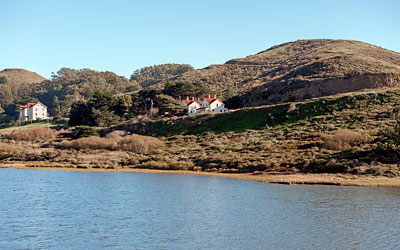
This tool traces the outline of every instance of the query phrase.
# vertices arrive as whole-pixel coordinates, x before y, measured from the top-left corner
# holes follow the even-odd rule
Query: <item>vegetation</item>
[[[134,91],[140,88],[137,84],[132,82],[125,78],[108,71],[104,72],[99,72],[88,69],[84,69],[78,70],[66,68],[62,68],[57,73],[53,75],[51,79],[42,83],[40,87],[42,94],[38,94],[38,98],[49,107],[52,113],[56,115],[70,108],[73,102],[84,101],[90,98],[99,92],[105,92],[112,95]]]
[[[131,105],[131,98],[123,96],[119,97],[115,97],[108,93],[96,91],[91,99],[87,102],[79,101],[73,104],[71,108],[69,118],[69,125],[72,126],[81,125],[98,126],[103,127],[118,123],[128,112],[129,108]]]
[[[119,76],[112,72],[99,72],[88,69],[75,70],[77,69],[62,68],[48,80],[34,73],[28,71],[15,69],[11,70],[6,70],[4,74],[11,77],[6,83],[0,85],[0,111],[4,111],[0,116],[0,123],[6,124],[18,118],[19,106],[29,102],[35,102],[39,100],[47,106],[50,114],[57,117],[67,117],[68,110],[74,102],[84,102],[92,97],[98,92],[106,92],[113,95],[135,91],[141,88],[137,83],[130,81],[124,77]]]
[[[0,126],[3,124],[11,124],[19,114],[19,104],[25,104],[28,102],[32,102],[37,100],[32,94],[36,86],[45,79],[45,78],[35,73],[26,70],[18,69],[7,69],[0,72]]]
[[[98,131],[94,128],[84,125],[80,125],[82,126],[78,126],[74,127],[73,134],[73,138],[77,139],[80,138],[90,137],[95,136],[99,136],[99,135]]]
[[[7,84],[8,81],[6,77],[4,76],[0,76],[0,84]]]
[[[210,90],[205,87],[200,83],[184,82],[167,82],[163,90],[163,93],[170,96],[174,97],[176,99],[183,99],[186,97],[194,97],[198,98],[200,97],[204,97],[208,94],[210,94]]]
[[[33,165],[47,164],[92,168],[136,168],[175,169],[235,173],[245,172],[268,173],[333,173],[369,175],[400,176],[400,159],[398,109],[400,102],[400,90],[391,90],[377,93],[367,94],[362,93],[321,99],[305,102],[267,106],[256,108],[249,108],[223,114],[192,117],[178,117],[166,118],[156,121],[138,119],[130,123],[125,123],[99,131],[106,137],[86,133],[89,137],[71,140],[74,130],[60,132],[58,137],[47,142],[36,142],[29,144],[31,153],[25,154],[17,148],[29,142],[10,140],[7,135],[3,135],[1,141],[9,146],[1,155],[2,161],[15,162],[28,162]]]
[[[158,139],[153,137],[136,135],[127,135],[125,136],[114,136],[103,138],[97,136],[93,136],[82,138],[77,139],[70,141],[64,141],[60,143],[61,148],[68,149],[75,149],[79,150],[84,149],[92,149],[121,150],[128,151],[136,153],[146,153],[155,149],[162,148],[164,145],[164,143]]]
[[[182,74],[186,72],[193,71],[194,69],[191,65],[185,64],[160,64],[162,65],[157,65],[145,67],[137,70],[132,74],[130,80],[136,82],[143,87],[149,87],[163,80],[167,80],[177,75]]]
[[[7,135],[7,138],[11,140],[24,141],[43,141],[50,140],[56,138],[57,134],[58,133],[54,130],[49,128],[30,128],[32,129],[19,130],[15,130],[11,132],[11,133]]]
[[[109,93],[97,91],[93,94],[91,98],[86,101],[78,101],[72,104],[69,114],[69,126],[83,125],[105,127],[127,120],[140,115],[145,115],[149,117],[179,116],[185,114],[185,109],[181,100],[183,96],[195,95],[199,97],[204,96],[210,92],[200,84],[192,83],[179,83],[167,83],[164,90],[148,89],[144,89],[128,95],[124,95],[114,96]]]
[[[338,40],[305,40],[280,45],[246,58],[232,60],[223,65],[216,65],[200,70],[190,70],[187,66],[184,73],[173,67],[151,67],[137,71],[129,81],[110,72],[98,72],[90,70],[75,70],[63,68],[50,79],[29,88],[31,92],[22,88],[13,88],[8,77],[6,83],[0,84],[1,110],[7,115],[16,112],[15,103],[41,98],[60,117],[70,109],[70,125],[78,127],[57,133],[57,138],[50,137],[46,143],[33,135],[19,140],[16,132],[0,131],[1,161],[12,163],[46,164],[50,163],[61,166],[112,168],[190,169],[198,171],[276,173],[336,173],[366,175],[400,176],[400,121],[399,116],[400,90],[396,89],[340,95],[306,101],[302,100],[348,90],[348,85],[355,89],[400,82],[400,58],[398,53],[385,50],[361,42]],[[184,111],[179,100],[188,96],[203,97],[211,91],[228,96],[227,103],[229,108],[267,104],[271,105],[243,109],[216,115],[204,115],[193,117],[179,117]],[[156,84],[154,88],[139,89],[138,81],[144,86]],[[29,147],[29,154],[22,151],[21,147]],[[19,132],[21,138],[29,132]],[[97,126],[100,132],[88,126]]]

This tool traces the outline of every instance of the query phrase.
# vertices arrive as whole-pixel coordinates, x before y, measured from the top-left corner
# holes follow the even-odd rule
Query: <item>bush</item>
[[[76,149],[97,149],[116,150],[120,150],[129,151],[137,153],[145,153],[153,150],[159,148],[164,147],[164,143],[155,137],[135,135],[130,135],[122,137],[118,135],[121,132],[117,133],[112,132],[108,136],[108,138],[101,138],[97,136],[93,136],[84,138],[80,138],[75,140],[69,141],[64,141],[59,145],[63,148]]]
[[[120,138],[126,135],[126,131],[120,130],[116,130],[114,131],[113,131],[107,134],[106,137],[107,138],[115,140],[117,140],[122,139]]]
[[[22,150],[22,148],[17,146],[12,145],[0,142],[0,160],[2,160],[15,155],[18,151]]]
[[[164,147],[164,143],[158,139],[154,137],[146,136],[134,135],[130,135],[122,138],[118,143],[119,149],[138,153],[143,153],[154,150],[155,149]]]
[[[61,146],[62,148],[73,149],[78,149],[76,150],[83,149],[102,149],[115,150],[117,147],[115,142],[114,141],[107,138],[103,138],[96,136],[91,136],[89,137],[85,137],[70,141],[65,141],[61,142]]]
[[[94,128],[84,125],[80,126],[76,126],[74,129],[73,136],[75,138],[81,138],[95,136],[99,136],[99,135],[98,131]]]
[[[9,139],[21,141],[42,141],[46,140],[53,139],[57,136],[57,132],[55,130],[48,128],[31,128],[33,129],[17,130],[14,131],[5,137]]]
[[[348,147],[353,146],[359,145],[368,141],[370,136],[367,134],[346,129],[338,129],[334,135],[329,135],[324,138],[324,144],[325,148],[332,150],[341,150]]]

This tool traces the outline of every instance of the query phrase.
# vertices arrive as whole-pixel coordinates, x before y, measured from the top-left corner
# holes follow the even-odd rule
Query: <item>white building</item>
[[[47,107],[42,103],[38,101],[37,103],[29,103],[25,105],[20,106],[20,121],[32,121],[40,119],[46,119],[48,118]]]
[[[210,97],[204,99],[202,102],[195,100],[193,96],[191,100],[187,97],[187,99],[183,101],[184,105],[188,108],[188,115],[194,115],[208,113],[215,113],[213,114],[228,112],[228,108],[225,108],[224,104],[221,99],[216,97],[216,94],[213,99],[209,96]]]
[[[224,104],[221,99],[216,97],[216,95],[215,94],[214,98],[210,98],[210,95],[208,98],[204,98],[203,103],[202,101],[201,109],[203,109],[211,113],[219,113],[228,112],[228,110],[229,109],[225,108]]]
[[[186,108],[187,106],[188,111],[188,115],[194,115],[196,114],[198,109],[200,108],[201,104],[200,102],[194,99],[194,97],[192,97],[192,101],[191,99],[190,101],[188,96],[186,100],[182,100]]]

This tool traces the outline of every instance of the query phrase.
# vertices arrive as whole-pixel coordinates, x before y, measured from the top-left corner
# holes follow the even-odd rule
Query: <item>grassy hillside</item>
[[[400,89],[377,92],[355,93],[319,99],[303,102],[244,109],[223,114],[171,119],[153,122],[125,125],[114,128],[160,137],[167,141],[169,147],[149,157],[153,161],[145,166],[158,168],[157,162],[168,159],[183,160],[203,170],[230,172],[249,172],[256,171],[279,172],[302,172],[343,173],[385,175],[400,175],[400,150],[393,138],[400,134],[395,129],[398,125],[400,98]]]
[[[242,95],[243,106],[256,106],[271,103],[308,99],[310,98],[360,90],[366,88],[393,87],[400,86],[400,53],[384,49],[380,47],[357,41],[345,40],[316,39],[314,40],[300,40],[279,45],[245,58],[233,59],[221,65],[212,65],[204,69],[187,72],[174,78],[175,81],[185,81],[200,82],[204,84],[215,92],[225,96]]]
[[[47,79],[34,72],[29,71],[24,69],[5,69],[1,71],[0,72],[0,77],[3,76],[7,78],[8,83],[12,84],[13,85],[17,85],[33,83],[38,83],[43,81]]]
[[[393,89],[377,92],[355,93],[311,100],[306,102],[301,102],[244,109],[222,114],[179,118],[170,118],[157,121],[136,121],[129,124],[123,124],[101,131],[104,137],[73,139],[68,136],[73,132],[49,133],[48,139],[36,138],[31,130],[31,141],[17,140],[28,136],[24,131],[12,134],[0,133],[0,163],[19,164],[30,166],[49,166],[89,168],[133,168],[174,169],[236,173],[260,171],[270,173],[342,173],[358,175],[373,175],[400,176],[400,89]],[[148,135],[141,137],[133,134]]]
[[[343,120],[347,121],[350,128],[371,129],[370,123],[375,124],[380,116],[385,117],[396,107],[400,104],[400,94],[399,90],[391,90],[380,92],[362,92],[316,99],[305,102],[280,104],[253,108],[247,108],[216,115],[205,115],[172,119],[165,119],[160,121],[147,123],[146,133],[150,135],[159,136],[186,135],[197,135],[209,132],[219,133],[228,132],[243,132],[247,130],[263,130],[281,126],[295,126],[301,124],[306,123],[313,127],[321,125],[320,121],[337,123]],[[381,114],[376,117],[376,109],[380,110]],[[342,118],[341,114],[345,114]]]

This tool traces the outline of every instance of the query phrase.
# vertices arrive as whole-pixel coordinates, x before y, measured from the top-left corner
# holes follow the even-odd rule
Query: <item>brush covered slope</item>
[[[195,166],[204,171],[235,172],[251,172],[256,171],[294,173],[343,173],[400,176],[400,143],[396,138],[400,138],[399,116],[400,90],[390,90],[377,93],[359,93],[345,94],[303,102],[273,105],[254,108],[248,108],[223,114],[169,119],[154,122],[127,124],[113,128],[163,138],[168,146],[163,150],[148,157],[153,161],[142,165],[150,168],[158,168],[158,163],[168,160],[185,161],[191,166]]]
[[[395,87],[400,86],[400,53],[388,50],[362,42],[347,40],[315,39],[317,40],[300,40],[279,45],[245,58],[233,59],[221,65],[212,65],[204,69],[187,72],[172,79],[174,81],[182,81],[201,82],[211,89],[216,93],[226,96],[241,95],[243,106],[255,106],[290,101],[301,100],[340,93],[350,92],[368,88]]]
[[[321,98],[304,102],[290,103],[243,109],[223,114],[168,118],[156,121],[138,120],[101,130],[102,138],[95,132],[92,137],[74,139],[68,136],[72,131],[59,131],[55,136],[52,132],[47,138],[31,136],[39,133],[47,133],[45,128],[40,131],[33,130],[0,131],[0,165],[10,165],[21,164],[28,167],[57,167],[131,169],[140,168],[174,170],[187,170],[238,173],[246,173],[258,171],[265,173],[337,173],[359,175],[369,175],[400,176],[400,89],[371,93],[348,94]],[[19,140],[27,137],[32,139]]]

